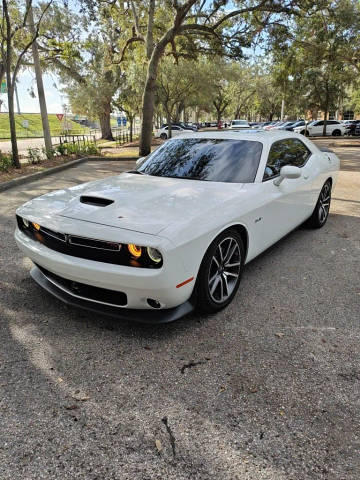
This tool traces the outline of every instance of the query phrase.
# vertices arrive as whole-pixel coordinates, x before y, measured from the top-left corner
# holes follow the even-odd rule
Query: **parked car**
[[[229,127],[231,129],[249,129],[250,127],[249,123],[245,120],[237,119],[236,120],[232,120]]]
[[[305,130],[305,126],[301,126],[294,128],[294,132],[309,136],[321,136],[323,133],[324,120],[318,120],[320,121],[315,121],[308,124]],[[346,129],[345,125],[338,121],[334,120],[328,120],[326,127],[326,135],[339,136],[344,135]]]
[[[275,122],[270,122],[263,126],[264,130],[269,130],[271,129],[279,123],[280,122],[277,122],[273,121]]]
[[[195,126],[191,125],[187,123],[181,122],[175,122],[171,124],[173,129],[174,126],[177,126],[185,130],[196,131],[199,129]],[[165,123],[161,125],[161,128],[168,126],[168,125],[169,124]]]
[[[358,123],[355,128],[355,132],[353,133],[357,136],[360,135],[360,123]]]
[[[305,221],[315,228],[323,227],[328,218],[332,192],[338,176],[339,160],[329,149],[323,152],[308,139],[286,131],[255,132],[239,131],[188,133],[165,143],[147,157],[140,160],[134,170],[104,179],[48,193],[26,203],[16,211],[17,226],[15,236],[18,247],[36,264],[31,271],[32,278],[47,291],[66,303],[100,313],[143,322],[169,322],[195,309],[205,312],[215,312],[229,305],[238,290],[244,265]],[[260,280],[257,294],[262,295],[265,287]]]
[[[274,127],[276,129],[286,129],[286,127],[288,127],[294,124],[296,122],[294,121],[286,121],[288,122],[283,122],[280,124]]]
[[[356,135],[356,126],[360,124],[360,120],[349,120],[351,121],[346,121],[344,124],[346,129],[345,134],[348,135]]]
[[[156,131],[155,136],[156,138],[160,138],[165,140],[169,137],[168,126],[164,126],[166,127],[161,128]],[[176,136],[187,131],[190,131],[176,125],[172,125],[171,128],[171,134],[172,136]]]
[[[302,126],[305,126],[305,121],[303,120],[299,120],[290,125],[282,127],[282,129],[289,131],[294,131],[294,128]]]

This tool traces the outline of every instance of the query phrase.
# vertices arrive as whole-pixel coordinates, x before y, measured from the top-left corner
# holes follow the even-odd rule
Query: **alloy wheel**
[[[318,210],[318,215],[320,224],[326,223],[325,222],[328,216],[330,208],[331,196],[331,188],[329,184],[330,183],[326,183],[323,188],[320,195],[319,199]]]
[[[220,304],[226,301],[232,294],[237,284],[241,269],[241,255],[240,246],[234,237],[225,237],[218,245],[211,259],[208,280],[209,293],[212,300],[216,303]]]

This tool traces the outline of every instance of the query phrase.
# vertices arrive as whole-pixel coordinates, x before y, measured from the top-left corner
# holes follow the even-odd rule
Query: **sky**
[[[37,91],[37,87],[35,77],[35,73],[28,70],[19,74],[17,85],[21,113],[36,113],[40,112]],[[62,105],[66,102],[66,96],[61,91],[61,85],[58,78],[55,75],[43,74],[43,80],[46,100],[48,113],[62,113],[63,109]],[[5,106],[3,106],[2,111],[7,111],[7,94],[1,94],[1,99],[5,101]],[[32,88],[37,98],[32,98],[29,91]],[[15,110],[17,113],[17,106],[15,101]]]

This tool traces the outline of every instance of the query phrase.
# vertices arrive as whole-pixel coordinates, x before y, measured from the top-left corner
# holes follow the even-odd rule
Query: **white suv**
[[[322,136],[323,132],[324,120],[320,120],[311,122],[307,125],[307,133],[305,130],[305,126],[301,126],[294,128],[294,132],[304,134],[302,135],[317,136]],[[344,135],[346,128],[344,124],[339,121],[333,120],[328,120],[326,126],[326,135],[339,136]]]

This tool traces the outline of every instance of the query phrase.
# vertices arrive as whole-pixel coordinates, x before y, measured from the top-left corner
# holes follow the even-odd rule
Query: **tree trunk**
[[[99,115],[99,118],[101,130],[101,138],[103,139],[110,140],[114,140],[111,129],[110,118],[110,110],[111,112],[110,104],[108,104]]]
[[[324,112],[324,122],[322,136],[324,136],[325,138],[326,134],[327,119],[328,113],[328,108],[327,106]]]
[[[21,166],[19,158],[17,143],[16,129],[14,111],[14,90],[11,84],[11,77],[10,73],[7,74],[8,92],[8,107],[10,132],[11,136],[12,154],[12,159],[13,163],[16,168],[20,168]]]
[[[44,140],[47,158],[52,158],[52,145],[51,136],[48,118],[46,102],[45,98],[43,82],[38,50],[38,46],[36,40],[32,43],[32,49],[36,78],[38,93],[41,116],[44,138]],[[35,36],[36,31],[35,30],[33,14],[32,6],[30,4],[29,11],[29,24],[30,30],[32,35]]]
[[[142,119],[139,155],[143,157],[148,155],[151,151],[152,128],[154,109],[155,96],[156,82],[157,70],[158,62],[154,62],[153,57],[149,64],[148,71],[144,91],[142,105]]]
[[[129,116],[130,128],[130,142],[134,141],[133,140],[133,122],[134,118],[131,114],[131,116]]]
[[[171,116],[169,111],[167,111],[166,114],[168,129],[168,138],[171,138],[172,136],[172,121]]]
[[[14,87],[11,74],[12,54],[12,41],[11,28],[7,2],[3,0],[3,11],[6,21],[6,55],[5,64],[7,84],[8,94],[8,100],[9,122],[11,138],[12,150],[12,159],[13,165],[17,168],[21,168],[18,152],[15,120],[14,113]],[[14,77],[14,82],[16,80]]]
[[[167,45],[175,36],[175,29],[169,29],[153,50],[148,66],[142,102],[142,118],[139,154],[141,156],[147,156],[151,151],[151,145],[153,125],[154,108],[155,100],[156,82],[159,62],[164,51]]]

